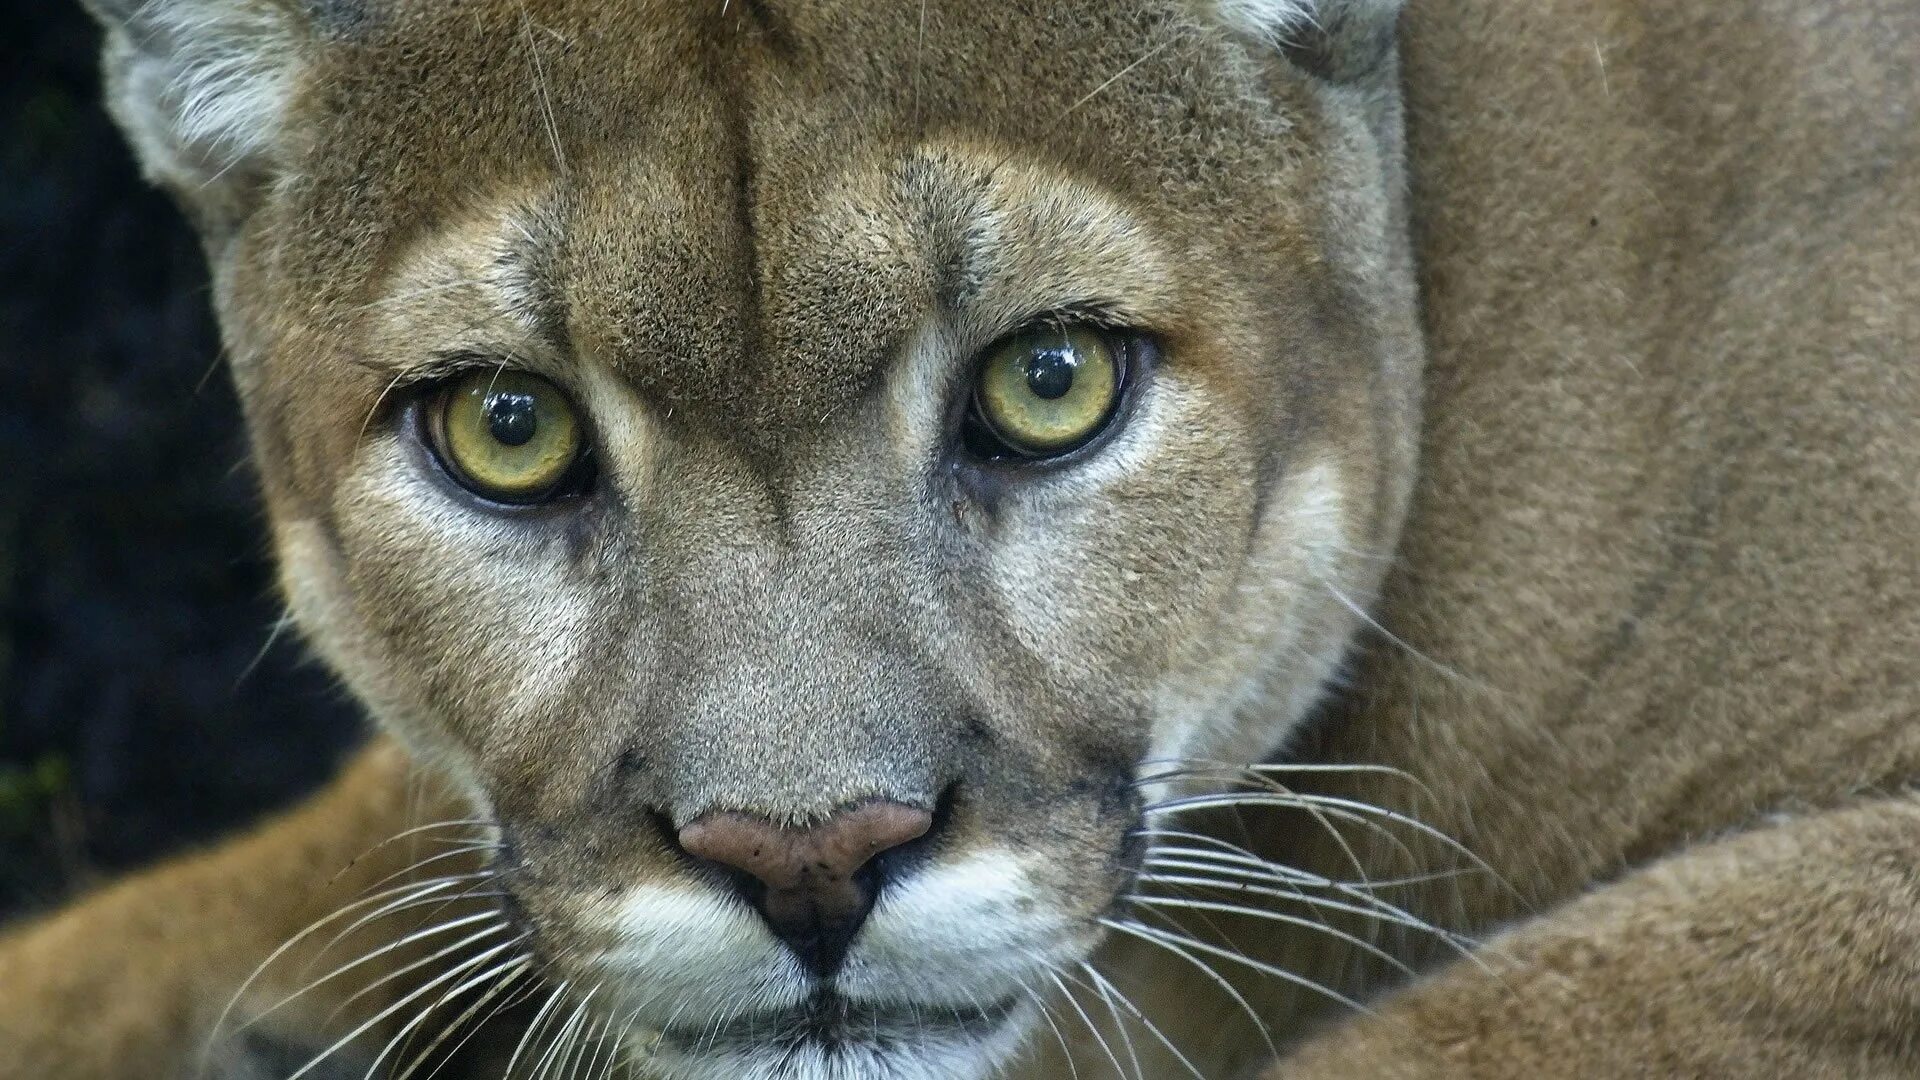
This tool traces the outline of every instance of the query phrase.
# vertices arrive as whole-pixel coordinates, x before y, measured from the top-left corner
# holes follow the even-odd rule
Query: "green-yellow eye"
[[[430,403],[429,425],[435,450],[456,479],[478,495],[500,502],[519,504],[537,503],[561,495],[578,475],[585,445],[574,407],[555,385],[540,377],[508,369],[478,370],[450,381]]]
[[[1059,454],[1086,443],[1104,427],[1119,400],[1121,384],[1120,360],[1105,334],[1089,326],[1049,325],[1034,326],[1005,338],[989,350],[974,392],[977,414],[996,438],[1018,453],[1035,458]]]

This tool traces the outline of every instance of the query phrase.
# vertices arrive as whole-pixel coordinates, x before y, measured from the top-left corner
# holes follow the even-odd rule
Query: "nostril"
[[[839,812],[817,825],[798,828],[778,825],[758,817],[735,812],[706,815],[678,831],[680,846],[690,855],[745,874],[742,892],[809,968],[824,977],[836,970],[874,899],[879,884],[878,868],[862,873],[877,856],[924,836],[934,823],[932,812],[894,802],[871,802]]]
[[[934,816],[927,810],[892,802],[875,802],[837,813],[819,825],[798,828],[783,826],[747,814],[727,813],[707,815],[678,831],[680,846],[691,855],[744,871],[774,890],[797,888],[819,879],[841,880],[850,879],[875,856],[919,838],[930,829]]]

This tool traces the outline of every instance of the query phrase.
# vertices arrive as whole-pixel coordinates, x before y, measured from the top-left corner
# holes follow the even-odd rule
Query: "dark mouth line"
[[[666,1039],[686,1051],[705,1052],[742,1047],[791,1047],[807,1044],[828,1047],[843,1044],[898,1044],[933,1036],[981,1036],[1001,1025],[1018,1006],[1019,997],[1011,996],[981,1008],[900,1004],[874,1005],[852,1001],[831,992],[823,992],[799,1007],[734,1018],[719,1025],[673,1024],[660,1031]]]

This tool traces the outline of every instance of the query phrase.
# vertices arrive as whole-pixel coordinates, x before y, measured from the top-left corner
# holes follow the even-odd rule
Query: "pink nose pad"
[[[740,871],[762,887],[748,894],[776,934],[789,943],[807,966],[823,977],[836,970],[874,897],[855,875],[876,856],[925,835],[934,824],[930,811],[892,802],[871,802],[835,814],[820,824],[803,828],[783,827],[750,815],[729,812],[706,815],[679,830],[679,845],[689,854]]]

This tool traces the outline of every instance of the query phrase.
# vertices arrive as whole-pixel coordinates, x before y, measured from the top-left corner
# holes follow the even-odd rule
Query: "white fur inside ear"
[[[1230,27],[1240,32],[1275,44],[1290,43],[1297,40],[1302,32],[1319,25],[1320,0],[1216,0],[1216,8],[1221,19]]]
[[[296,75],[298,31],[291,13],[271,0],[145,0],[126,23],[111,27],[106,60],[113,106],[150,175],[185,192],[211,184],[271,152]]]
[[[1212,0],[1218,17],[1232,29],[1277,46],[1303,45],[1315,32],[1337,33],[1339,27],[1372,27],[1392,24],[1403,5],[1403,0]]]

